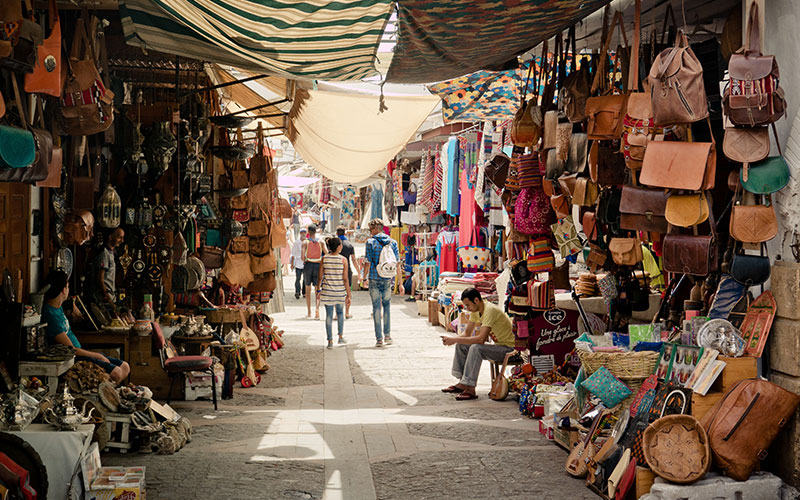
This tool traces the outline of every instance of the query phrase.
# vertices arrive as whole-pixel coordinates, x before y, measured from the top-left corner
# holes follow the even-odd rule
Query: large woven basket
[[[659,353],[651,351],[633,352],[584,352],[580,351],[579,354],[584,371],[587,377],[591,375],[601,367],[604,366],[616,377],[622,379],[645,379],[654,372],[658,359]]]
[[[710,468],[712,456],[706,432],[698,420],[689,415],[670,415],[657,420],[647,427],[643,435],[642,449],[646,462],[656,474],[669,481],[685,484],[694,482],[702,478]]]

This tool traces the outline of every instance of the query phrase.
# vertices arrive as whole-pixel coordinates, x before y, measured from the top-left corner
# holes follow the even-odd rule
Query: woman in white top
[[[347,286],[349,271],[347,259],[340,255],[341,248],[341,241],[336,237],[332,237],[327,240],[327,244],[329,252],[322,258],[317,289],[321,302],[325,306],[326,314],[325,322],[327,337],[327,348],[333,348],[332,333],[332,326],[334,311],[336,311],[338,326],[339,344],[346,344],[343,337],[344,321],[344,306],[351,302],[351,289]]]

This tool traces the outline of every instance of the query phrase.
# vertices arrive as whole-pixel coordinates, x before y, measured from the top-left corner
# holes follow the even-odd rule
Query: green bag
[[[32,165],[36,158],[36,147],[33,134],[29,131],[24,129],[0,125],[0,167],[11,168],[23,168]]]
[[[770,194],[779,191],[788,184],[790,176],[789,168],[782,156],[772,156],[749,166],[747,180],[744,181],[743,170],[740,170],[740,180],[743,188],[748,191],[755,194]]]

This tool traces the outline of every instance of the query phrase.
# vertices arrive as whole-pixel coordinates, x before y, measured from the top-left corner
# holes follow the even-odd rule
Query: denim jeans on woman
[[[381,340],[385,337],[391,337],[391,330],[390,313],[393,279],[371,279],[369,283],[369,291],[372,302],[374,324],[376,340]]]
[[[326,316],[325,321],[326,332],[328,341],[332,341],[332,331],[334,308],[336,312],[338,327],[338,335],[342,337],[344,326],[344,304],[337,304],[325,305]]]

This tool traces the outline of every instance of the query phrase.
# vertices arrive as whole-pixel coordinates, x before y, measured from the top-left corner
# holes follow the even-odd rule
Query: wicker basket
[[[654,421],[643,433],[642,450],[647,463],[656,474],[669,481],[684,484],[695,482],[700,479],[708,472],[712,460],[712,456],[706,432],[701,424],[694,417],[687,415],[670,415]]]
[[[625,379],[641,379],[642,381],[654,372],[658,359],[659,353],[651,351],[644,351],[640,352],[578,352],[585,373],[587,377],[591,375],[601,367],[604,366],[616,377],[625,381]]]

